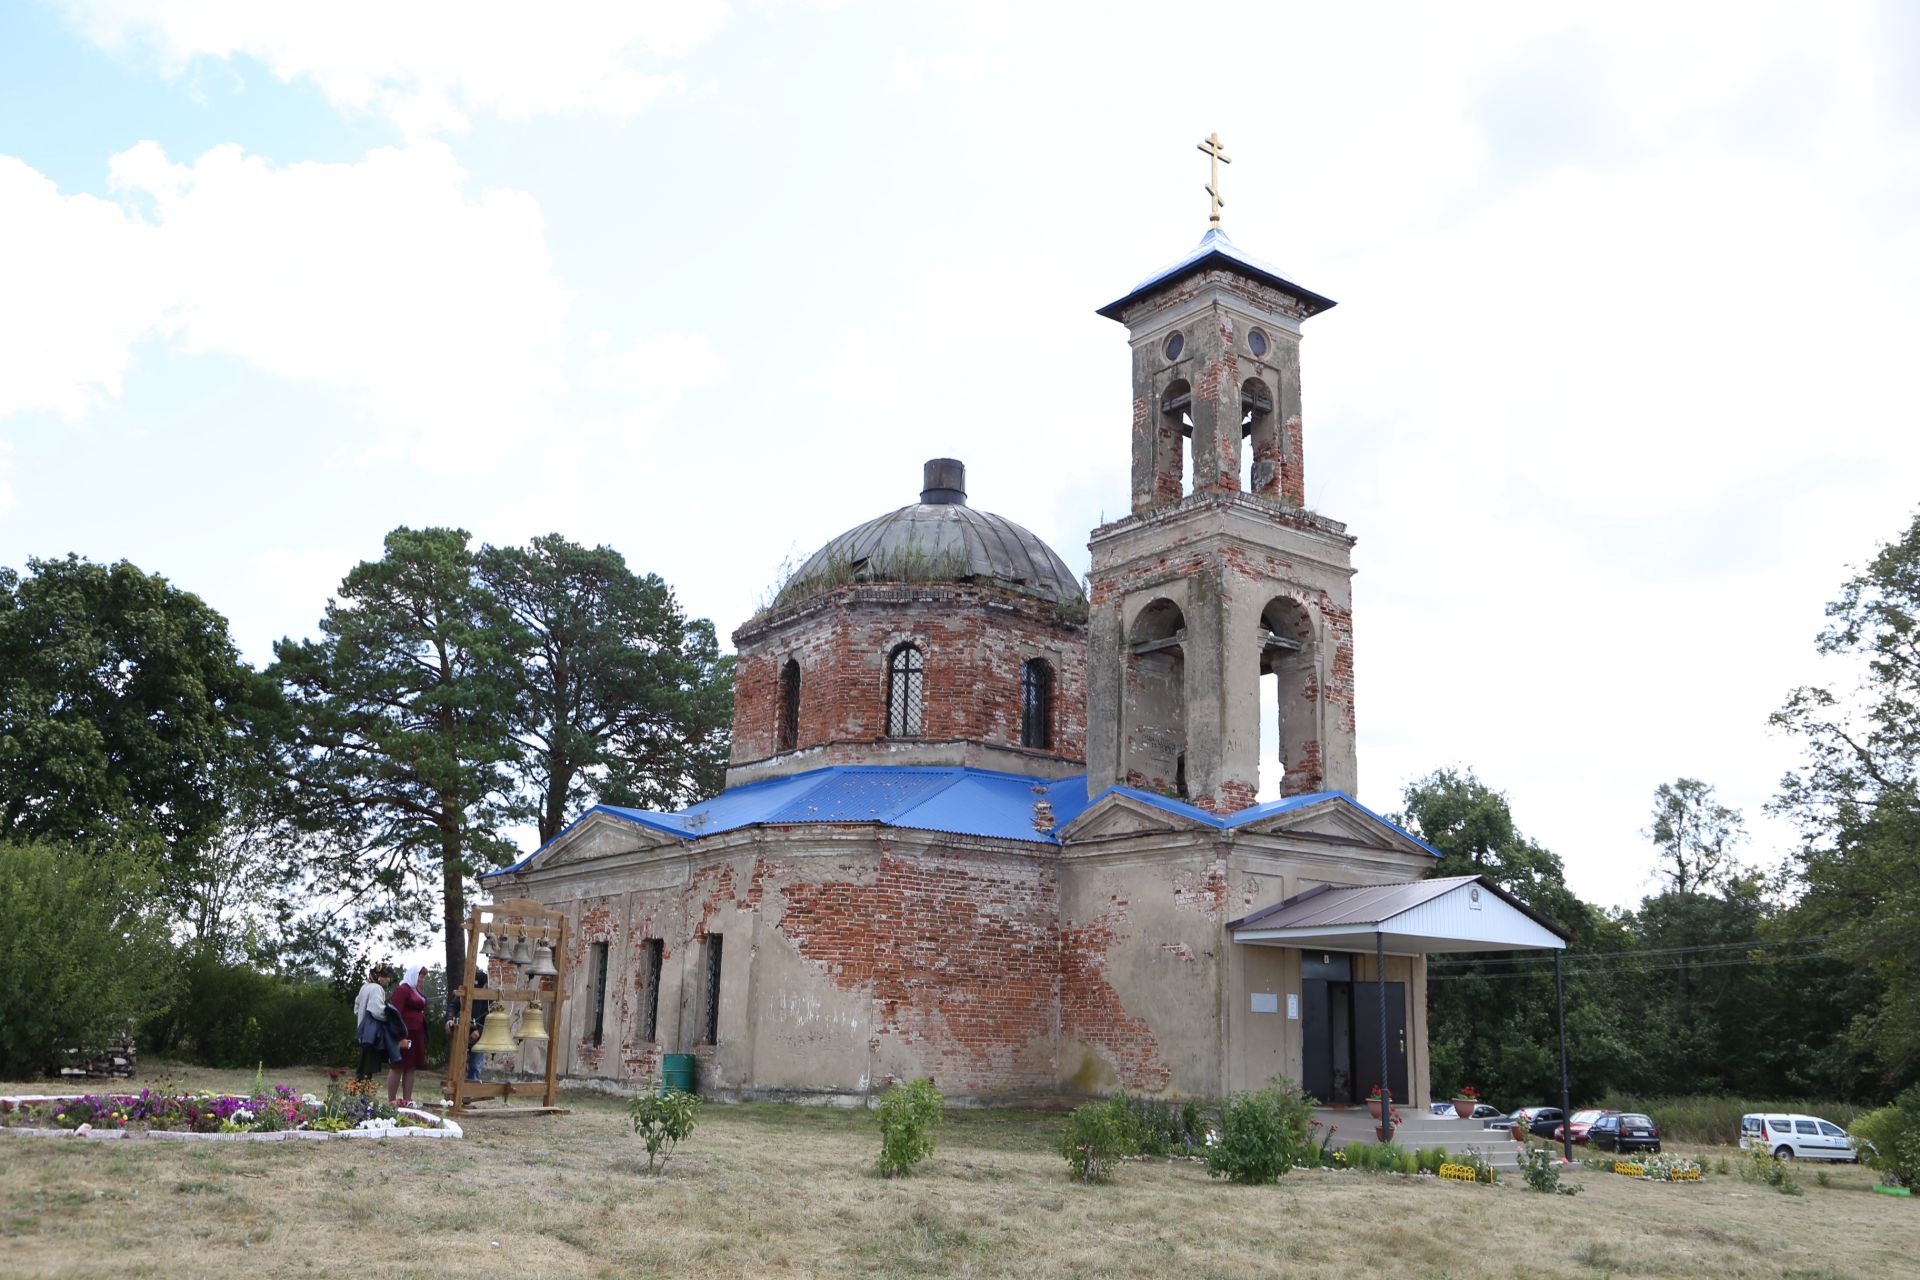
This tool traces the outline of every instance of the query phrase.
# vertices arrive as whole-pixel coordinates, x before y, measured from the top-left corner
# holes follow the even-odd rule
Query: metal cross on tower
[[[1210,156],[1210,181],[1206,189],[1212,200],[1210,224],[1216,227],[1221,223],[1220,211],[1224,203],[1218,192],[1219,184],[1218,174],[1219,164],[1232,162],[1221,147],[1217,133],[1213,134],[1196,148]]]

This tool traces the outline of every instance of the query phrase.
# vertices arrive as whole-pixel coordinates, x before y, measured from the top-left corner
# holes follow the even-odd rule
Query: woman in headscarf
[[[405,1027],[405,1037],[401,1042],[401,1056],[390,1068],[388,1086],[389,1101],[411,1108],[414,1104],[413,1093],[416,1070],[426,1064],[426,1040],[425,1023],[427,1003],[420,989],[422,966],[415,963],[406,969],[401,983],[394,988],[388,999],[389,1006],[398,1013]]]

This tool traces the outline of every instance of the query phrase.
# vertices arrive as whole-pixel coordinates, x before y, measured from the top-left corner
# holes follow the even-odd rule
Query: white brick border
[[[252,1133],[199,1133],[167,1130],[135,1131],[116,1129],[92,1130],[83,1134],[76,1129],[47,1129],[9,1125],[0,1127],[0,1133],[34,1137],[63,1138],[82,1138],[90,1140],[139,1139],[226,1142],[267,1142],[288,1140],[361,1139],[426,1139],[449,1140],[464,1138],[464,1130],[449,1116],[438,1116],[421,1108],[399,1108],[401,1113],[424,1119],[437,1127],[366,1130],[354,1129],[335,1131],[288,1130]],[[84,1096],[124,1096],[109,1093],[89,1095],[0,1095],[0,1101],[16,1106],[65,1101]]]

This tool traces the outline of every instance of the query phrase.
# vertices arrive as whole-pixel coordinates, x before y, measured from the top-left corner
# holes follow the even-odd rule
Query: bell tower
[[[1168,794],[1220,814],[1252,806],[1266,779],[1279,778],[1279,795],[1356,789],[1350,538],[1341,523],[1305,510],[1299,348],[1303,321],[1335,305],[1240,251],[1217,225],[1190,254],[1099,311],[1128,329],[1133,381],[1131,515],[1092,531],[1088,759],[1090,793],[1117,783]],[[1279,741],[1269,760],[1261,758],[1262,689],[1277,702]]]

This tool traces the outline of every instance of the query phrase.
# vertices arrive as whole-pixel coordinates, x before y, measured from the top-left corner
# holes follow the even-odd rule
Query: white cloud
[[[168,71],[178,73],[197,57],[256,59],[284,81],[310,80],[337,106],[383,114],[414,134],[465,127],[468,110],[485,110],[511,119],[552,112],[598,112],[623,117],[639,112],[678,80],[658,64],[686,57],[724,25],[730,8],[719,0],[582,3],[535,8],[496,0],[425,0],[397,5],[354,0],[325,5],[261,3],[251,0],[68,0],[67,8],[86,35],[102,46],[151,45]]]
[[[86,195],[62,196],[50,180],[17,159],[0,155],[0,414],[39,408],[77,419],[99,397],[118,393],[133,341],[154,327],[168,304],[168,292],[154,259],[154,232],[111,202]]]
[[[9,441],[0,440],[0,515],[5,515],[14,502],[11,480],[13,444]]]
[[[424,456],[457,439],[464,455],[484,462],[485,446],[539,427],[565,384],[561,369],[568,295],[553,276],[539,208],[529,196],[509,190],[470,192],[465,174],[442,144],[429,142],[375,151],[358,164],[302,164],[278,168],[231,145],[215,148],[190,165],[173,163],[149,141],[111,158],[112,186],[153,211],[149,220],[88,196],[61,197],[45,179],[17,161],[0,160],[0,277],[14,283],[0,295],[0,412],[47,407],[75,417],[94,399],[116,394],[133,345],[145,336],[168,336],[180,351],[234,355],[279,376],[347,388],[388,431],[388,453],[410,444]]]

